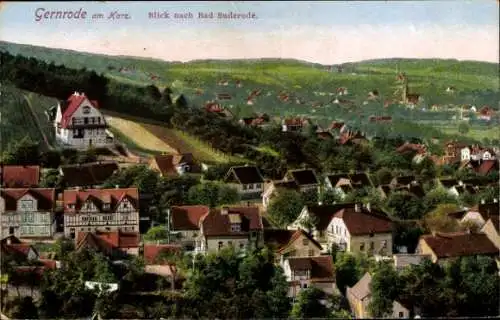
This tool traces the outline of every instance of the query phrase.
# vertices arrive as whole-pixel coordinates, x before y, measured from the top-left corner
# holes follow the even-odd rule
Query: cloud
[[[498,26],[479,26],[473,27],[465,25],[446,26],[432,25],[368,25],[327,27],[299,26],[288,28],[277,28],[268,32],[260,31],[246,31],[224,28],[196,28],[188,26],[172,33],[167,33],[160,28],[149,31],[124,27],[120,29],[75,35],[61,33],[48,36],[35,35],[2,34],[4,40],[38,45],[116,55],[145,56],[167,60],[185,61],[197,59],[217,58],[221,59],[274,57],[293,58],[329,64],[368,59],[394,57],[423,58],[452,58],[462,60],[498,61]]]

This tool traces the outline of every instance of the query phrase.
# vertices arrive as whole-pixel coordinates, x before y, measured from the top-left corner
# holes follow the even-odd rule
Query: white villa
[[[107,124],[103,115],[99,110],[98,102],[88,98],[84,93],[74,92],[67,100],[58,104],[54,124],[57,141],[66,146],[78,149],[86,149],[90,147],[103,147],[107,146],[113,142],[113,136],[107,129]]]

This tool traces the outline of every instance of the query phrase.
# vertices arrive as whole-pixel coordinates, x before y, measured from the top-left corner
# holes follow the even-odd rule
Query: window
[[[89,118],[88,117],[84,117],[84,124],[88,124],[89,120]]]
[[[223,242],[221,241],[219,241],[218,244],[218,250],[221,250],[223,246]]]
[[[247,190],[247,185],[242,185],[242,189],[244,190]]]
[[[381,247],[385,249],[386,247],[387,249],[387,240],[383,240],[381,243]]]
[[[370,242],[370,250],[374,250],[374,242],[372,242],[374,241]]]
[[[403,312],[399,312],[399,318],[404,318],[404,313]]]
[[[244,242],[240,242],[239,247],[241,248],[239,249],[244,249],[245,245],[245,243]]]
[[[364,251],[365,246],[364,243],[361,243],[360,246],[360,251]]]
[[[253,184],[250,184],[247,186],[248,190],[252,190],[253,188]]]
[[[314,256],[314,251],[315,250],[311,249],[308,251],[308,255],[310,256]]]
[[[239,232],[241,231],[241,227],[240,224],[231,224],[231,232]]]
[[[97,119],[97,123],[100,124],[101,120],[101,119],[99,116]]]
[[[29,211],[33,210],[33,200],[21,200],[20,207],[22,211]]]
[[[335,233],[338,234],[339,233],[339,229],[338,226],[335,226]]]
[[[232,246],[232,244],[233,246],[232,241],[228,241],[228,246]]]
[[[304,238],[302,242],[304,246],[307,246],[309,243],[309,239],[305,238]]]
[[[258,189],[262,188],[262,184],[258,183],[259,184],[255,184],[255,188]]]
[[[307,289],[308,286],[305,282],[302,287],[303,289]]]
[[[90,112],[90,107],[88,106],[84,106],[82,110],[82,113],[85,114],[89,114]]]
[[[111,221],[112,220],[112,216],[110,215],[106,215],[108,216],[103,216],[103,220],[106,221]]]

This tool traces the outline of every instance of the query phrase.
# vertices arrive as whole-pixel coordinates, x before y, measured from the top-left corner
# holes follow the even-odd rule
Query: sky
[[[287,1],[273,2],[269,1],[139,2],[0,2],[0,40],[103,54],[149,57],[172,61],[186,61],[198,59],[237,59],[271,57],[298,59],[325,64],[333,64],[371,59],[396,57],[413,58],[445,58],[499,62],[499,0],[443,1]],[[55,11],[79,11],[86,12],[86,19],[45,19],[43,15]],[[218,12],[256,15],[251,19],[217,19]],[[169,19],[155,19],[147,17],[150,12],[169,12]],[[107,19],[114,12],[128,15],[128,19]],[[214,12],[215,19],[201,19],[197,16],[201,13]],[[192,19],[174,18],[174,13],[192,14]],[[102,14],[104,18],[98,19],[97,14]]]

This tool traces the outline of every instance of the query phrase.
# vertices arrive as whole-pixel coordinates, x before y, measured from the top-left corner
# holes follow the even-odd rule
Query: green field
[[[457,105],[471,104],[480,107],[487,104],[498,110],[500,101],[498,66],[493,63],[436,59],[383,59],[341,64],[342,72],[337,72],[337,66],[333,66],[332,72],[326,70],[326,66],[292,59],[226,60],[203,60],[184,63],[120,56],[108,56],[10,43],[0,41],[0,50],[33,57],[72,68],[84,68],[93,70],[115,80],[129,84],[142,85],[154,84],[159,88],[170,87],[175,95],[183,94],[193,106],[201,106],[207,101],[214,100],[217,93],[229,93],[232,99],[220,102],[238,118],[258,113],[266,113],[273,117],[306,116],[325,126],[332,120],[361,121],[371,115],[390,115],[399,120],[425,122],[436,127],[438,122],[449,122]],[[404,71],[409,79],[409,92],[420,94],[424,100],[417,109],[410,111],[403,107],[383,108],[384,100],[396,101],[400,97],[394,92],[401,87],[396,80],[397,73]],[[352,101],[352,105],[334,103],[338,87],[347,87],[350,93],[340,98]],[[371,90],[379,91],[379,100],[368,103],[364,103]],[[472,137],[482,137],[485,133],[482,127],[468,133]],[[247,99],[254,90],[260,90],[260,95],[254,97],[252,105],[247,104]],[[433,112],[419,110],[435,104],[440,105],[439,111]],[[277,98],[280,93],[288,96],[288,102]],[[456,89],[454,93],[445,92],[450,85]],[[222,85],[220,81],[228,81],[227,85]],[[451,134],[450,129],[444,129]]]

